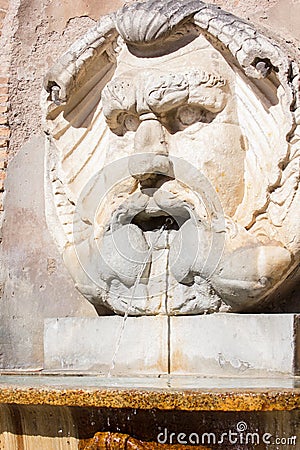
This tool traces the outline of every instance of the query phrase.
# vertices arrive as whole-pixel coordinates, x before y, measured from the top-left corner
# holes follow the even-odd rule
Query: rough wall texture
[[[4,53],[0,58],[0,194],[0,214],[3,215],[4,185],[4,181],[7,164],[8,148],[8,143],[10,134],[10,130],[8,126],[8,87],[9,89],[8,63],[6,59]],[[3,27],[9,5],[9,0],[0,0],[0,42],[3,41]]]
[[[6,187],[5,218],[2,229],[3,242],[0,292],[4,293],[1,303],[2,326],[1,331],[0,368],[41,368],[43,363],[42,340],[43,318],[48,317],[59,317],[76,315],[93,316],[95,312],[74,288],[71,280],[64,267],[47,229],[44,215],[43,162],[44,143],[41,128],[40,95],[44,74],[53,63],[70,45],[77,38],[87,31],[100,16],[115,10],[124,4],[124,0],[76,0],[0,0],[0,29],[2,33],[0,41],[3,51],[0,57],[0,215],[3,210],[3,191]],[[269,35],[276,33],[287,46],[291,54],[300,54],[300,0],[210,0],[215,4],[266,29]],[[6,172],[8,148],[9,162],[7,172],[7,182],[3,184]]]

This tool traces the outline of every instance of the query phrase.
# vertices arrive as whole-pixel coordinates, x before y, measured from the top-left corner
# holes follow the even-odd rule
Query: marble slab
[[[275,377],[299,375],[299,317],[292,314],[214,314],[199,316],[172,316],[128,317],[125,323],[121,316],[112,316],[93,318],[71,318],[49,319],[45,320],[44,343],[44,369],[50,371],[97,372],[103,375],[141,376],[146,375],[160,376],[164,374],[209,377]]]
[[[122,333],[123,319],[120,315],[94,318],[69,318],[49,319],[45,320],[44,339],[44,366],[46,370],[53,370],[98,371],[104,375],[127,374],[149,374],[166,373],[168,369],[168,318],[161,316],[132,318],[128,316]]]
[[[171,374],[196,374],[204,376],[239,376],[243,377],[262,376],[295,375],[299,374],[299,317],[292,314],[215,314],[206,316],[172,317],[170,330],[171,342]]]

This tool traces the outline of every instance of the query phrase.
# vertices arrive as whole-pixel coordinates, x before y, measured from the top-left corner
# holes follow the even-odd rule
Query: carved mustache
[[[99,248],[100,257],[99,272],[102,279],[109,282],[116,277],[129,288],[133,285],[142,267],[152,263],[152,257],[149,257],[149,250],[151,246],[147,237],[147,233],[157,235],[162,230],[173,231],[173,242],[169,242],[170,256],[170,266],[176,281],[181,282],[186,281],[191,271],[196,270],[195,263],[197,267],[197,272],[201,273],[207,259],[210,248],[211,230],[195,213],[195,207],[190,199],[186,199],[186,192],[179,190],[174,192],[164,189],[158,189],[150,196],[141,192],[133,194],[121,205],[117,208],[112,217],[109,228],[104,235]],[[156,242],[156,248],[164,248],[165,242],[162,237],[162,242]],[[147,278],[146,269],[142,280],[145,284]],[[178,232],[178,236],[174,236],[174,232]]]

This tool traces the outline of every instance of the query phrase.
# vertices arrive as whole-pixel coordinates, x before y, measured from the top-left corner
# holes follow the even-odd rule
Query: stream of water
[[[166,230],[169,225],[170,218],[167,218],[166,221],[159,230],[156,238],[150,246],[149,251],[145,260],[141,267],[140,271],[135,281],[133,288],[132,294],[128,303],[126,311],[123,317],[122,323],[116,344],[114,353],[112,358],[112,362],[107,376],[111,377],[116,364],[116,360],[120,347],[127,319],[128,319],[134,297],[138,284],[139,284],[145,270],[152,257],[153,251],[158,241],[164,230]]]

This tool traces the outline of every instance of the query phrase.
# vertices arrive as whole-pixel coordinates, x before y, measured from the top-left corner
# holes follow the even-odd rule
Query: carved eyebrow
[[[142,82],[149,88],[148,96],[163,88],[161,95],[154,96],[158,105],[152,105],[149,97],[146,102],[151,110],[156,110],[157,113],[164,113],[163,109],[167,107],[164,101],[164,97],[177,91],[183,95],[185,90],[184,98],[177,98],[177,107],[190,96],[189,89],[194,90],[201,86],[212,88],[212,87],[221,88],[226,85],[226,80],[218,74],[210,73],[203,70],[192,69],[184,72],[173,72],[159,73],[150,71],[142,74],[135,79],[131,79],[125,76],[116,78],[107,83],[102,92],[103,108],[104,115],[109,126],[113,129],[119,128],[118,118],[118,114],[123,111],[135,111],[139,102],[138,98],[139,94],[136,90],[136,86]],[[155,76],[153,82],[147,86],[151,74]]]

